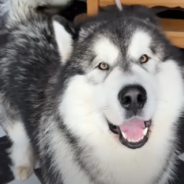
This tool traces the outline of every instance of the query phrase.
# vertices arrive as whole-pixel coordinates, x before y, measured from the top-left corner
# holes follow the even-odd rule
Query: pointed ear
[[[58,50],[61,56],[61,60],[63,64],[67,62],[67,61],[70,57],[73,50],[73,43],[76,36],[76,34],[74,26],[65,19],[62,17],[58,16],[54,16],[53,19],[52,24],[53,22],[53,27],[55,38],[58,48]]]

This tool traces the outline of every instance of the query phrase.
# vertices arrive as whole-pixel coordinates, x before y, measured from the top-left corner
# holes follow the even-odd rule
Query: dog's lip
[[[123,132],[121,132],[120,127],[116,125],[113,124],[107,120],[108,125],[111,132],[119,136],[119,141],[125,146],[131,149],[137,149],[143,147],[148,140],[149,137],[148,136],[150,132],[150,128],[151,126],[152,120],[144,121],[145,127],[145,129],[147,132],[141,140],[135,141],[131,141],[125,138]]]

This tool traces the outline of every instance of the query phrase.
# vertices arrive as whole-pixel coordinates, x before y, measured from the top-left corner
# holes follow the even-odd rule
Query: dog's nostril
[[[122,98],[121,101],[122,104],[127,105],[131,103],[131,97],[130,96],[126,96]]]
[[[142,108],[142,104],[143,106],[145,102],[147,97],[145,96],[147,95],[143,95],[142,92],[140,95],[139,93],[137,97],[138,105],[139,103]]]
[[[139,109],[143,108],[146,102],[147,98],[146,90],[141,86],[137,85],[130,85],[132,86],[127,86],[123,88],[120,92],[118,96],[119,98],[119,100],[121,104],[125,109],[129,110],[133,110],[134,112],[138,110]]]

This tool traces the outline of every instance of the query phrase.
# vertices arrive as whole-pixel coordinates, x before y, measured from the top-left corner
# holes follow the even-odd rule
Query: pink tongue
[[[143,137],[143,132],[145,128],[145,125],[143,120],[136,118],[134,119],[133,119],[129,121],[128,121],[122,125],[120,126],[120,130],[126,135],[127,139],[132,140],[137,140]]]

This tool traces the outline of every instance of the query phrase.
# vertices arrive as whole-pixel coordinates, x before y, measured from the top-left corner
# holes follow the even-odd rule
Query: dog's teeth
[[[122,134],[125,140],[126,138],[127,140],[126,134],[122,132]]]
[[[127,139],[128,142],[132,143],[136,143],[142,141],[144,138],[144,136],[136,140],[131,139]]]
[[[143,132],[144,137],[147,133],[148,131],[148,128],[145,128]]]
[[[141,139],[136,140],[130,139],[126,139],[129,141],[127,142],[135,143],[139,142]]]

